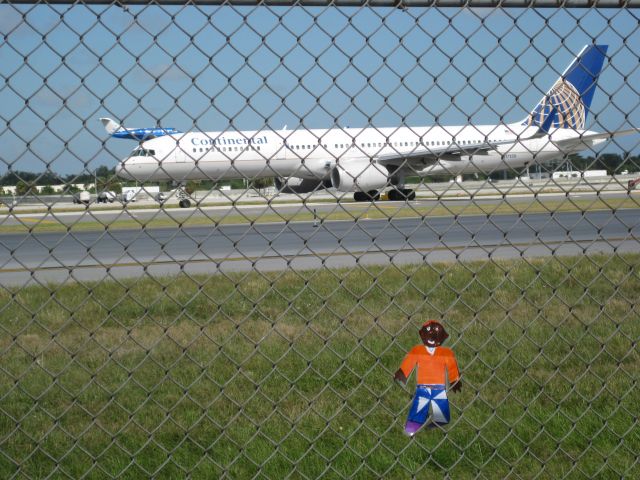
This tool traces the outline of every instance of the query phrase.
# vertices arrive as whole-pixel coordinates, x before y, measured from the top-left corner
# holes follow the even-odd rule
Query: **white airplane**
[[[636,133],[638,129],[601,133],[585,130],[586,120],[607,49],[607,45],[586,45],[524,121],[509,124],[380,128],[341,128],[301,130],[200,132],[167,134],[142,142],[116,169],[117,176],[142,182],[170,180],[181,183],[194,179],[218,180],[244,178],[276,177],[276,185],[282,193],[305,193],[332,187],[341,192],[353,192],[355,201],[377,200],[384,189],[391,188],[387,195],[390,200],[413,200],[415,192],[404,187],[406,177],[440,174],[489,173],[497,170],[518,169],[534,163],[540,163],[593,147],[615,136]],[[188,198],[181,198],[180,207],[190,207]]]

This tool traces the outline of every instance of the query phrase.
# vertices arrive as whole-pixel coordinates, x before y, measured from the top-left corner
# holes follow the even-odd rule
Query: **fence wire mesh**
[[[640,124],[639,10],[620,8],[534,8],[522,2],[503,2],[512,8],[484,8],[492,2],[390,2],[372,6],[311,2],[259,5],[153,2],[147,4],[10,2],[0,4],[0,199],[0,477],[5,478],[380,478],[449,477],[519,478],[640,477],[638,418],[639,265],[638,128]],[[404,386],[392,380],[406,353],[422,342],[417,330],[430,318],[439,319],[451,336],[445,343],[457,356],[463,390],[450,394],[451,422],[404,435],[416,379]]]

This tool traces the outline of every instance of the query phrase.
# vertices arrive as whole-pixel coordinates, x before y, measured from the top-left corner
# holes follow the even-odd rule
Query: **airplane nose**
[[[132,175],[128,172],[126,166],[126,162],[122,161],[116,166],[115,170],[116,176],[127,180],[131,180],[133,179]]]

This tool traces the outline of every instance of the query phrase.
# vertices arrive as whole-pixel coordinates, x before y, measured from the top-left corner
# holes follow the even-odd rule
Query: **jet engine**
[[[389,172],[385,167],[375,163],[371,163],[368,159],[362,160],[349,160],[337,165],[331,172],[331,180],[334,187],[341,192],[366,192],[377,191],[386,187],[389,183]]]
[[[331,183],[329,180],[305,179],[294,177],[287,178],[275,178],[275,184],[279,193],[301,194],[319,191],[331,187]]]

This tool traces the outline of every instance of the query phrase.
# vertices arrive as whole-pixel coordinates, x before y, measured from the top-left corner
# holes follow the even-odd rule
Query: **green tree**
[[[19,196],[24,196],[32,193],[34,186],[33,184],[26,182],[22,180],[19,180],[16,184],[16,195]]]
[[[46,185],[40,190],[40,194],[45,195],[54,195],[55,193],[54,187],[50,185]]]
[[[271,178],[257,178],[251,181],[251,183],[252,188],[259,192],[257,193],[263,194],[266,189],[273,185],[273,179]]]
[[[108,191],[112,191],[116,193],[121,193],[122,189],[122,186],[118,178],[112,175],[102,177],[98,177],[97,180],[98,192]]]
[[[4,174],[0,180],[0,184],[7,186],[16,185],[19,181],[26,182],[33,182],[38,178],[38,174],[30,172],[20,171],[9,171]]]
[[[195,192],[198,187],[198,183],[192,180],[189,180],[186,184],[184,188],[184,190],[188,195],[192,195]]]
[[[245,181],[242,179],[234,179],[230,181],[230,185],[232,189],[237,190],[246,188],[245,187]]]

